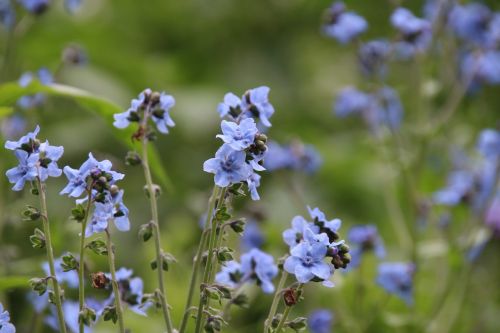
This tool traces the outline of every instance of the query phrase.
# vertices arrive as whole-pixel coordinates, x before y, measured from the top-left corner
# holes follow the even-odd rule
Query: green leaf
[[[124,112],[123,108],[108,100],[77,88],[61,84],[43,85],[39,82],[35,80],[26,87],[21,87],[17,82],[13,82],[0,85],[0,118],[12,111],[12,107],[17,101],[21,97],[25,95],[32,95],[38,93],[43,93],[50,95],[69,98],[73,100],[78,104],[101,117],[110,125],[114,122],[113,114]],[[172,183],[161,163],[158,151],[153,145],[149,145],[148,151],[150,166],[159,183],[163,185],[170,194],[172,191]],[[131,140],[132,135],[134,131],[133,127],[122,130],[114,129],[113,134],[130,148],[133,149],[137,148]]]
[[[26,289],[30,287],[29,283],[28,282],[30,278],[31,277],[25,276],[7,276],[3,277],[0,277],[0,291],[5,291],[10,290],[16,288],[21,288]]]
[[[6,117],[12,113],[14,109],[13,108],[13,107],[4,106],[0,106],[0,119]]]

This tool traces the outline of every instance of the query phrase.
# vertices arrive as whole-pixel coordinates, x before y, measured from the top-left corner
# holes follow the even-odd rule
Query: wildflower
[[[250,283],[255,282],[266,293],[273,293],[275,288],[271,281],[278,273],[278,269],[274,262],[274,258],[270,255],[256,248],[254,248],[241,256],[241,264],[236,261],[229,261],[223,266],[221,272],[216,274],[216,282],[234,288],[239,286],[244,283]]]
[[[249,177],[248,177],[246,181],[247,181],[248,188],[250,192],[252,200],[257,201],[255,200],[260,200],[260,196],[257,190],[257,189],[260,185],[260,181],[261,177],[260,175],[254,172],[253,171]]]
[[[497,195],[491,204],[486,213],[485,220],[486,225],[489,226],[498,236],[500,233],[500,196],[498,195]]]
[[[141,278],[137,277],[133,277],[133,271],[122,267],[116,271],[116,278],[119,288],[120,292],[120,296],[123,302],[128,305],[129,309],[138,314],[143,316],[147,316],[145,310],[152,304],[142,302],[143,294],[143,282]],[[114,303],[114,293],[112,293],[109,299],[105,301],[105,305],[110,305]],[[111,279],[111,273],[106,273],[107,278]]]
[[[318,233],[319,231],[319,227],[311,223],[306,220],[301,216],[295,216],[292,220],[291,225],[292,223],[292,228],[284,231],[282,235],[284,241],[288,246],[293,247],[299,244],[302,240],[306,229],[310,228],[313,232]]]
[[[19,191],[24,188],[25,182],[30,182],[35,180],[38,175],[38,162],[39,158],[38,154],[29,154],[23,150],[16,150],[15,154],[20,164],[17,167],[9,169],[6,173],[10,183],[15,184],[11,189],[15,191]]]
[[[8,139],[11,139],[20,135],[25,132],[26,128],[26,120],[18,114],[13,116],[4,118],[0,126],[0,132],[2,136]]]
[[[241,238],[241,244],[242,248],[246,251],[250,250],[254,248],[260,248],[264,242],[264,236],[258,225],[255,221],[251,220],[245,224],[245,228],[243,234]]]
[[[34,146],[40,144],[34,141],[36,141],[36,137],[40,130],[40,128],[37,124],[34,131],[32,132],[27,133],[26,135],[21,137],[18,141],[6,141],[5,146],[6,149],[11,150],[15,150],[20,149],[25,150],[29,153],[33,152],[33,150],[38,147],[34,147]]]
[[[42,85],[51,85],[54,81],[53,76],[49,70],[45,68],[40,68],[35,76],[32,72],[27,72],[22,75],[18,81],[18,82],[21,87],[26,87],[32,83],[34,79],[38,79]],[[43,104],[44,100],[45,102],[46,95],[42,93],[38,93],[33,95],[21,97],[17,102],[20,107],[26,109],[37,107]]]
[[[9,29],[12,28],[15,22],[15,11],[10,0],[1,0],[0,3],[0,23],[2,24]]]
[[[334,109],[337,116],[341,117],[345,117],[349,115],[365,113],[373,107],[374,101],[373,97],[352,87],[347,87],[342,90],[337,96],[334,106]]]
[[[492,129],[486,129],[481,132],[479,136],[477,145],[477,149],[484,157],[489,158],[498,158],[500,155],[500,131]]]
[[[254,142],[255,136],[258,131],[255,122],[252,118],[248,118],[243,120],[238,124],[234,122],[230,122],[223,120],[221,124],[222,133],[216,136],[221,139],[233,149],[237,151],[241,151],[249,147]]]
[[[15,327],[10,322],[10,316],[8,311],[4,310],[3,306],[0,302],[0,333],[15,333],[16,331]]]
[[[494,47],[498,40],[498,32],[500,15],[492,12],[487,6],[477,2],[473,2],[466,5],[454,5],[450,13],[448,22],[450,27],[457,36],[474,45],[484,47]]]
[[[34,14],[38,15],[43,13],[48,8],[49,4],[49,0],[18,0],[18,1],[25,9],[33,14]]]
[[[386,62],[391,50],[391,45],[385,40],[375,40],[362,44],[358,52],[358,57],[359,63],[361,70],[365,75],[370,76],[384,76],[386,71]]]
[[[327,10],[327,21],[323,28],[325,34],[335,39],[341,43],[346,44],[357,37],[367,29],[368,25],[364,18],[353,12],[346,12],[345,5],[341,2],[336,2]]]
[[[320,155],[313,145],[308,145],[296,140],[287,145],[281,145],[275,142],[269,142],[265,160],[264,161],[264,166],[267,170],[272,171],[283,169],[287,169],[304,172],[310,174],[316,172],[322,164],[322,160]]]
[[[370,122],[376,131],[382,124],[388,127],[392,130],[397,130],[400,126],[403,112],[403,108],[397,92],[393,89],[386,86],[380,89],[376,94],[377,101],[376,106],[373,110],[373,115],[374,119]],[[369,115],[368,118],[372,118]]]
[[[307,242],[302,242],[291,249],[290,253],[291,255],[285,260],[284,269],[288,272],[295,275],[296,279],[301,283],[306,283],[314,279],[326,282],[325,285],[330,286],[332,284],[328,280],[333,272],[333,267],[323,261],[326,257],[327,251],[327,247],[320,243],[315,243],[311,244]]]
[[[158,131],[164,134],[168,134],[168,127],[172,127],[176,125],[171,118],[169,112],[171,108],[175,105],[175,99],[170,95],[165,94],[164,92],[160,93],[154,92],[150,89],[147,89],[140,93],[137,99],[133,99],[130,107],[127,111],[113,115],[115,120],[113,124],[117,128],[122,129],[128,127],[131,122],[140,122],[145,117],[151,118],[156,125]]]
[[[391,24],[401,33],[400,41],[395,46],[397,51],[402,58],[408,58],[412,56],[416,53],[424,52],[429,46],[431,39],[431,26],[429,21],[417,17],[406,8],[397,8],[393,13],[391,17]]]
[[[203,171],[215,174],[214,179],[216,185],[220,187],[225,187],[248,179],[252,172],[251,168],[245,161],[246,156],[245,152],[233,150],[229,145],[225,144],[216,152],[215,157],[204,162]]]
[[[413,277],[415,270],[415,265],[411,263],[406,263],[396,262],[394,263],[381,263],[378,267],[378,272],[377,283],[389,293],[394,294],[401,298],[409,305],[413,303]]]
[[[490,85],[500,84],[500,51],[488,50],[488,51],[476,53],[468,53],[461,59],[461,69],[463,80],[473,87],[482,84],[492,84]]]
[[[369,251],[373,251],[378,258],[383,258],[385,255],[385,249],[382,240],[379,235],[376,226],[372,225],[358,225],[360,226],[355,226],[350,229],[347,237],[350,245],[352,245],[352,248],[350,252],[352,257],[352,261],[350,263],[351,267],[355,267],[359,266],[361,259],[362,254]]]
[[[68,12],[73,13],[77,11],[81,5],[82,0],[65,0],[65,8],[66,8]]]
[[[312,333],[330,333],[333,322],[333,314],[330,310],[324,309],[319,309],[314,311],[309,315],[308,320],[308,327]]]
[[[341,220],[337,218],[330,220],[327,219],[325,214],[318,208],[311,209],[308,205],[307,207],[310,215],[315,225],[319,226],[319,232],[323,234],[323,232],[327,234],[331,242],[337,241],[339,239],[339,235],[337,233],[341,226]]]
[[[270,88],[266,86],[261,86],[250,90],[245,93],[242,99],[241,108],[246,111],[245,116],[252,116],[258,118],[263,125],[267,127],[271,127],[271,124],[269,120],[275,111],[273,106],[269,101],[268,97]]]
[[[221,118],[228,116],[229,116],[234,119],[236,119],[241,113],[242,112],[241,107],[241,103],[242,103],[241,99],[234,94],[232,93],[227,93],[224,97],[224,101],[218,105],[218,106],[217,110]]]

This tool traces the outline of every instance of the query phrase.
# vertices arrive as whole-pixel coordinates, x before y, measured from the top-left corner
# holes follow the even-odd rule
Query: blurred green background
[[[68,15],[57,0],[41,18],[25,17],[9,49],[9,65],[0,82],[14,81],[26,70],[34,71],[43,66],[57,72],[56,81],[84,89],[115,102],[126,109],[130,100],[146,87],[167,92],[176,98],[177,103],[171,114],[176,124],[168,136],[160,136],[156,143],[171,184],[166,188],[159,202],[164,248],[179,260],[167,274],[167,292],[177,324],[183,308],[191,262],[200,234],[198,220],[205,210],[212,185],[212,176],[202,171],[202,163],[212,156],[220,143],[215,139],[220,121],[215,108],[227,91],[240,95],[247,89],[262,85],[271,87],[270,99],[276,110],[268,136],[283,144],[297,138],[316,146],[323,158],[323,165],[315,175],[310,176],[286,171],[263,175],[260,202],[241,200],[236,203],[237,215],[249,217],[257,212],[265,217],[262,226],[266,236],[265,250],[280,258],[286,251],[280,235],[294,215],[307,213],[305,204],[320,207],[331,218],[342,218],[344,234],[354,224],[373,223],[377,225],[386,245],[389,260],[410,260],[399,248],[384,198],[384,188],[391,189],[407,223],[417,223],[410,215],[404,189],[388,148],[375,141],[360,119],[337,119],[332,112],[333,97],[343,86],[363,84],[356,65],[356,45],[342,47],[320,33],[321,17],[330,1],[290,0],[186,0],[182,1],[84,0],[82,8],[74,15]],[[456,274],[454,268],[461,259],[448,250],[446,237],[456,237],[466,222],[466,212],[459,210],[453,216],[452,227],[445,233],[436,226],[437,212],[420,231],[422,262],[416,283],[416,307],[410,308],[397,298],[387,299],[384,291],[375,285],[376,258],[368,258],[362,272],[336,273],[334,290],[314,285],[306,287],[306,299],[295,313],[305,315],[319,306],[335,311],[335,331],[405,332],[426,326],[436,313],[436,301]],[[117,170],[125,173],[125,201],[131,211],[132,230],[127,233],[114,232],[117,249],[117,265],[128,267],[145,280],[145,291],[152,291],[157,282],[148,264],[154,256],[153,243],[143,243],[137,239],[138,226],[149,220],[148,203],[142,189],[144,182],[141,168],[126,167],[123,160],[128,148],[114,137],[112,125],[66,98],[50,98],[42,108],[22,112],[32,128],[38,123],[42,129],[40,136],[66,148],[60,165],[79,166],[91,150],[99,159],[110,158]],[[0,233],[2,250],[0,254],[1,298],[10,311],[19,332],[30,332],[35,315],[26,300],[27,288],[9,286],[9,276],[31,277],[41,275],[40,263],[44,260],[43,252],[31,249],[29,239],[35,224],[20,221],[20,212],[27,201],[35,203],[29,194],[9,192],[6,177],[0,177]],[[480,129],[497,125],[500,100],[497,87],[489,87],[467,97],[452,121],[431,143],[418,189],[424,196],[443,186],[450,162],[450,146],[472,147]],[[454,318],[446,313],[440,320],[450,320],[450,332],[499,332],[500,293],[497,287],[500,276],[497,254],[500,249],[498,241],[489,243],[475,267],[471,280],[464,283],[464,297]],[[447,92],[435,77],[435,71],[445,60],[430,57],[418,71],[408,62],[391,67],[387,82],[400,92],[405,109],[403,134],[410,143],[407,154],[411,155],[415,119],[419,119],[414,94],[415,81],[438,90],[424,103],[429,115],[435,113]],[[73,201],[58,195],[65,182],[62,178],[49,181],[49,210],[53,228],[56,255],[78,249],[78,225],[68,219]],[[347,1],[347,5],[367,19],[371,27],[362,39],[395,36],[388,19],[394,7],[389,1]],[[249,288],[251,303],[248,309],[234,311],[234,328],[225,332],[259,332],[272,298],[254,288]],[[160,315],[153,310],[146,319],[128,311],[125,322],[132,332],[158,332],[163,327]],[[81,45],[89,56],[86,66],[61,66],[61,51],[71,43]],[[107,271],[104,259],[89,254],[89,269]],[[4,171],[15,163],[14,158],[2,150],[0,166]],[[9,37],[6,29],[0,29],[0,53],[5,54]],[[403,1],[420,16],[422,1]],[[99,322],[96,332],[114,332],[112,324]],[[492,0],[488,3],[498,10],[500,5]],[[239,248],[234,234],[230,242]]]

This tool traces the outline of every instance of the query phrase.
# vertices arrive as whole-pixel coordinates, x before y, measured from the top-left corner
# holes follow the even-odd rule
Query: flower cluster
[[[296,171],[300,171],[311,174],[318,170],[322,163],[322,159],[315,147],[311,145],[306,145],[299,141],[294,141],[287,145],[282,145],[271,140],[268,144],[268,151],[266,159],[264,161],[264,166],[267,170],[272,171],[283,169],[287,169]]]
[[[26,72],[19,78],[18,83],[21,87],[26,87],[36,79],[43,85],[48,85],[52,84],[54,80],[52,74],[49,70],[45,68],[41,68],[34,74],[31,72]],[[31,96],[24,96],[19,99],[17,103],[21,108],[28,109],[37,107],[43,104],[46,98],[45,94],[41,93],[36,94]]]
[[[392,130],[398,130],[401,124],[403,113],[403,108],[397,92],[389,87],[385,86],[373,93],[366,93],[351,87],[344,88],[337,96],[334,106],[334,109],[337,116],[342,117],[353,115],[360,115],[368,125],[376,133],[384,126]]]
[[[14,0],[2,0],[0,3],[0,23],[4,25],[9,28],[13,27],[16,21],[16,10]],[[48,9],[51,4],[51,0],[16,0],[25,10],[34,15],[41,15]],[[75,12],[79,8],[81,4],[81,0],[65,0],[64,3],[67,10],[71,13]]]
[[[397,295],[401,298],[408,304],[413,304],[413,278],[415,271],[415,265],[411,263],[402,263],[398,262],[392,263],[386,262],[388,263],[383,263],[378,266],[378,270],[377,283],[387,291],[388,293]]]
[[[454,206],[460,203],[468,203],[477,211],[482,209],[487,202],[489,197],[496,194],[498,189],[494,187],[496,184],[497,175],[500,162],[500,131],[493,129],[486,129],[480,133],[476,146],[477,158],[468,158],[462,159],[451,173],[450,173],[446,187],[433,194],[433,201],[437,204],[449,206]]]
[[[259,132],[254,117],[258,119],[265,126],[271,126],[269,119],[275,111],[268,99],[269,87],[259,87],[248,91],[240,98],[231,93],[226,94],[223,103],[219,104],[218,111],[221,117],[227,117],[230,121],[222,120],[221,125],[222,134],[217,135],[224,143],[217,151],[214,158],[205,161],[203,168],[204,172],[214,173],[214,183],[220,187],[225,187],[242,182],[246,182],[253,201],[261,199],[256,189],[260,186],[260,175],[255,172],[266,170],[262,165],[267,151],[267,136]]]
[[[326,35],[331,37],[344,44],[351,41],[357,37],[367,29],[368,25],[365,19],[354,12],[346,11],[345,5],[341,2],[335,2],[327,11],[325,15],[326,21],[323,27],[323,30]]]
[[[375,225],[360,225],[352,227],[349,231],[347,238],[349,242],[351,249],[350,253],[352,257],[352,260],[349,267],[357,267],[361,262],[361,258],[364,253],[371,251],[373,251],[378,258],[381,259],[385,257],[385,249],[381,238]]]
[[[10,183],[14,184],[13,191],[19,191],[23,189],[26,182],[31,182],[37,179],[43,182],[49,177],[59,177],[63,171],[58,167],[57,162],[63,154],[64,150],[63,146],[51,146],[48,141],[42,143],[36,137],[41,129],[37,125],[35,130],[22,137],[17,141],[6,141],[5,148],[13,151],[20,164],[16,167],[8,170],[6,173]]]
[[[70,197],[78,198],[85,194],[87,195],[76,201],[80,204],[89,199],[94,206],[94,212],[86,231],[86,237],[98,232],[104,231],[108,226],[109,219],[113,221],[118,230],[127,232],[130,228],[130,223],[128,217],[128,209],[123,203],[123,196],[124,190],[120,189],[115,183],[124,178],[123,174],[111,170],[112,166],[110,160],[97,161],[90,152],[88,159],[81,165],[79,169],[74,169],[68,166],[64,167],[64,172],[68,180],[68,185],[59,193],[62,195],[66,194]]]
[[[241,263],[233,260],[225,263],[220,272],[216,274],[216,278],[215,281],[220,284],[228,286],[232,288],[236,288],[246,283],[255,283],[262,288],[265,293],[273,293],[275,289],[272,280],[278,273],[278,268],[275,264],[272,256],[256,248],[254,248],[240,257]]]
[[[171,108],[175,105],[175,100],[172,96],[165,93],[154,92],[148,88],[139,94],[138,98],[132,100],[130,108],[125,112],[114,115],[114,126],[121,129],[128,127],[132,121],[140,124],[140,128],[137,133],[135,138],[139,138],[146,134],[149,138],[151,133],[148,133],[147,122],[149,118],[154,122],[159,132],[164,134],[168,134],[168,127],[172,127],[176,125],[171,118],[169,112]]]
[[[16,331],[15,327],[10,322],[10,316],[8,311],[4,310],[2,303],[0,303],[0,332],[3,333],[15,333]]]
[[[295,275],[296,279],[301,283],[306,283],[310,281],[321,282],[328,287],[332,287],[333,283],[329,280],[335,269],[342,268],[346,268],[350,261],[349,248],[339,236],[338,231],[341,226],[341,220],[337,219],[327,220],[325,214],[317,208],[312,209],[308,206],[308,210],[312,221],[307,221],[303,216],[297,216],[292,219],[292,228],[288,229],[283,232],[283,238],[285,242],[290,248],[290,256],[285,260],[284,269],[288,272]],[[324,262],[326,258],[329,262]]]

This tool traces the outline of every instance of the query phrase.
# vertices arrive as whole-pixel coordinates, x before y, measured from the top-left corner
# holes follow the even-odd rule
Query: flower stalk
[[[84,309],[85,303],[85,282],[84,278],[85,266],[84,258],[85,252],[85,236],[88,219],[92,202],[92,194],[91,190],[92,186],[90,186],[88,192],[88,196],[87,205],[85,213],[85,217],[81,223],[80,248],[79,265],[78,269],[79,287],[79,310],[81,313]],[[84,323],[80,319],[79,324],[79,332],[84,333]]]
[[[113,290],[115,301],[116,312],[119,326],[120,333],[125,333],[125,330],[123,317],[123,313],[121,301],[121,296],[118,284],[116,277],[116,270],[114,260],[115,262],[114,251],[114,247],[111,240],[111,236],[107,227],[105,231],[106,235],[106,241],[108,256],[108,263],[110,271],[111,277],[111,282]]]

